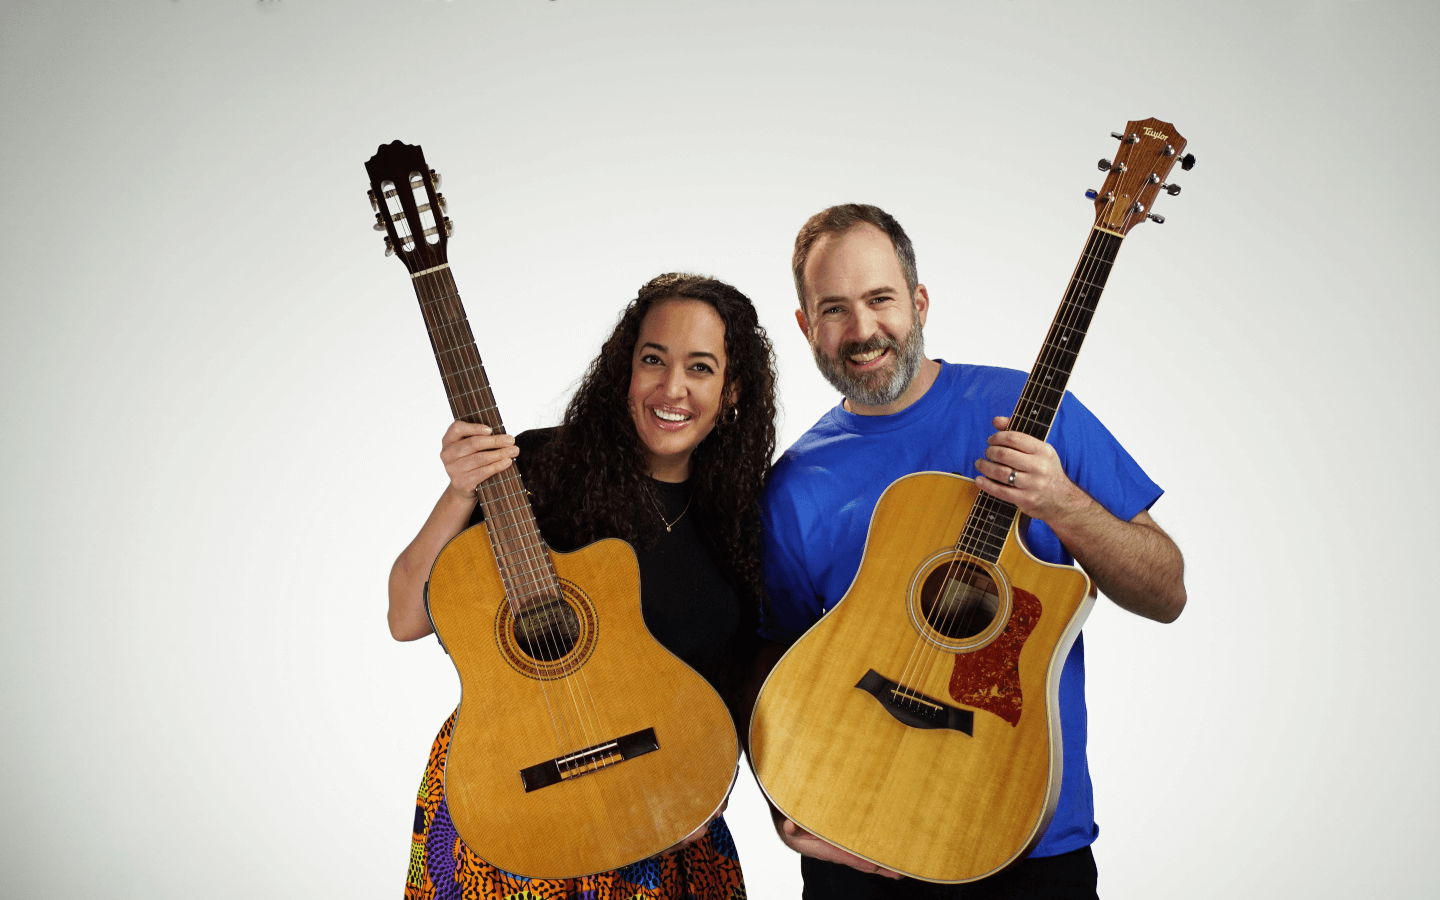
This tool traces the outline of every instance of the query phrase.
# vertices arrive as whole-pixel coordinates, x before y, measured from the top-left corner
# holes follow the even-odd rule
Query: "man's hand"
[[[1067,477],[1053,446],[1023,433],[1007,430],[1010,417],[995,417],[992,422],[998,431],[989,438],[985,457],[975,461],[981,476],[976,482],[982,491],[1013,504],[1025,515],[1048,523],[1082,511],[1096,502]]]
[[[1127,522],[1117,519],[1067,477],[1052,446],[1022,433],[1007,430],[1009,417],[996,417],[993,421],[998,432],[989,438],[985,458],[975,462],[982,475],[975,482],[983,492],[1014,504],[1022,513],[1047,524],[1105,595],[1125,609],[1155,621],[1171,623],[1182,613],[1186,600],[1183,558],[1177,546],[1143,509]]]
[[[904,876],[841,849],[801,828],[788,818],[783,818],[777,829],[783,842],[793,850],[803,855],[829,862],[845,865],[864,873],[871,873],[898,880]]]

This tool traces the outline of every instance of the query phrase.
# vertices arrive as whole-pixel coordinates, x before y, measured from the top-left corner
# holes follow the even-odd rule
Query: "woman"
[[[480,484],[524,455],[524,477],[545,541],[555,550],[571,550],[605,537],[623,538],[635,548],[640,567],[644,621],[657,640],[707,678],[735,713],[753,652],[761,585],[758,500],[774,447],[774,371],[771,347],[749,299],[726,283],[693,275],[667,274],[644,284],[589,368],[558,429],[527,432],[513,438],[458,420],[444,434],[441,455],[450,483],[416,538],[397,559],[391,571],[389,621],[393,637],[410,641],[432,632],[423,603],[424,583],[442,546],[481,515],[476,499]],[[528,881],[501,871],[478,857],[456,837],[443,796],[444,759],[455,717],[453,713],[437,736],[419,793],[406,898],[497,897],[509,896],[611,898],[744,898],[745,889],[729,832],[719,817],[674,851],[613,872],[562,881]]]

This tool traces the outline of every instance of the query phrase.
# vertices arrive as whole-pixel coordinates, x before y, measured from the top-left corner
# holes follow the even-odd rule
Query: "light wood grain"
[[[588,659],[567,676],[545,682],[518,671],[498,650],[495,622],[505,594],[485,527],[476,525],[453,540],[437,558],[430,581],[430,612],[461,677],[462,700],[448,755],[445,779],[446,800],[459,835],[479,856],[507,871],[536,878],[566,878],[618,868],[664,851],[707,822],[724,802],[737,772],[738,742],[725,704],[704,679],[657,643],[645,626],[639,604],[639,576],[633,550],[620,540],[604,540],[572,553],[551,554],[560,580],[582,587],[597,612],[598,638]],[[519,771],[587,745],[653,727],[661,749],[527,794]]]
[[[1018,660],[1025,705],[1017,726],[976,708],[973,737],[952,730],[915,728],[900,723],[855,684],[870,670],[958,707],[948,692],[956,656],[923,641],[907,613],[909,583],[927,558],[955,544],[978,489],[971,480],[949,474],[917,473],[892,483],[877,504],[860,570],[845,597],[780,660],[763,687],[750,726],[752,762],[762,788],[780,810],[802,827],[856,854],[913,877],[946,882],[971,881],[996,872],[1028,851],[1044,832],[1058,799],[1062,763],[1057,697],[1060,668],[1095,597],[1086,575],[1078,569],[1034,560],[1012,530],[998,565],[1011,584],[1039,596],[1044,609]]]

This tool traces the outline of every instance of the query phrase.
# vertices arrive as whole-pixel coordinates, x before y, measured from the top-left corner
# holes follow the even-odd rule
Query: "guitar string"
[[[516,502],[522,495],[523,487],[515,466],[491,478],[481,490],[491,498],[493,539],[514,621],[518,625],[524,613],[535,604],[536,596],[554,592],[544,590],[546,580],[543,571],[537,576],[536,569],[549,569],[541,565],[543,553],[531,545],[537,542],[531,532],[534,518],[523,516],[523,509],[516,509]],[[560,718],[564,725],[561,750],[567,752],[595,743],[582,696],[577,693],[575,683],[565,680],[573,716],[564,715],[563,705]],[[466,377],[476,385],[471,391],[481,402],[476,418],[488,413],[498,426],[500,416],[472,338],[460,346],[461,356],[472,356]],[[561,644],[552,627],[526,628],[526,636],[551,662],[562,657]],[[547,682],[558,679],[552,674],[536,671],[545,691]]]
[[[440,305],[453,298],[460,309],[437,309],[435,347],[453,358],[459,364],[452,366],[455,396],[461,407],[455,411],[458,418],[481,422],[488,416],[499,425],[498,411],[493,401],[493,392],[487,397],[487,381],[459,297],[451,276],[447,285],[443,276],[435,286],[442,294],[433,301]],[[487,528],[513,621],[523,609],[524,586],[517,580],[513,561],[516,524],[504,506],[507,478],[503,478],[482,488],[482,492],[490,495],[490,520]],[[547,677],[538,672],[543,696],[561,751],[576,749],[580,744],[575,733],[581,723],[566,715],[563,704],[558,706],[551,700]],[[572,707],[577,705],[572,697]],[[553,645],[549,652],[554,655]]]
[[[448,269],[415,279],[417,288],[422,294],[431,327],[433,348],[440,359],[442,375],[447,375],[447,390],[456,406],[452,411],[458,419],[481,422],[486,411],[493,412],[493,403],[486,404],[483,372],[468,324]],[[554,731],[562,749],[575,749],[575,740],[568,717],[553,703],[545,678],[540,678],[541,693]],[[505,564],[503,546],[495,546],[499,572],[513,616],[516,612],[514,584],[510,567]],[[504,543],[505,516],[501,510],[495,509],[499,519],[491,524],[497,531],[497,545]],[[454,298],[459,311],[446,307],[446,301]],[[466,354],[467,343],[471,352]]]
[[[918,614],[942,635],[972,636],[989,625],[989,621],[975,628],[984,613],[983,600],[989,593],[971,580],[990,579],[988,571],[963,556],[988,560],[988,554],[980,552],[983,546],[999,541],[1001,551],[1018,518],[1018,509],[1008,502],[978,491],[950,561],[933,594],[931,613],[939,612],[939,622],[926,615],[922,604]],[[1106,264],[1098,231],[1092,231],[1041,351],[1008,423],[1010,429],[1029,433],[1042,427],[1047,434],[1049,426],[1034,416],[1039,406],[1052,422],[1060,402],[1047,403],[1055,389],[1048,374],[1059,371],[1066,350],[1055,340],[1068,341],[1067,334],[1083,334],[1077,323],[1088,313],[1093,314],[1096,296],[1087,310],[1084,302],[1097,289],[1096,276]],[[936,661],[950,652],[921,637],[913,647],[900,681],[901,685],[925,684],[929,679],[917,679],[917,672],[932,672]],[[990,621],[1006,611],[1000,595],[1007,591],[1004,582],[994,582],[996,607],[990,614]],[[901,695],[913,708],[921,703],[917,698]],[[995,525],[1008,519],[1008,527],[999,535]],[[1013,598],[1006,618],[1014,615]],[[998,563],[999,552],[990,548]],[[917,586],[923,594],[923,582]]]
[[[496,483],[488,490],[509,506],[496,510],[492,524],[501,556],[520,565],[501,565],[502,573],[508,576],[507,592],[517,600],[512,606],[512,615],[541,599],[567,605],[557,577],[531,514],[517,466],[509,468],[489,480]],[[572,751],[599,744],[605,723],[584,666],[579,667],[577,686],[574,671],[554,674],[536,673],[542,681],[563,680],[570,694],[575,721],[573,730],[582,737],[577,741],[566,715],[560,717],[565,724],[562,751]],[[452,286],[445,292],[456,300],[463,317],[451,316],[447,326],[451,331],[449,344],[466,365],[457,370],[467,388],[465,394],[479,398],[481,406],[473,414],[491,413],[498,424],[498,409],[470,330],[451,274],[446,270]],[[564,619],[546,614],[543,627],[532,632],[544,644],[544,651],[552,663],[566,655],[566,638],[559,636]]]
[[[1099,230],[1097,220],[1052,327],[1010,422],[1009,426],[1045,440],[1064,395],[1064,386],[1050,385],[1050,373],[1063,371],[1067,382],[1080,348],[1069,344],[1069,336],[1076,335],[1081,346],[1091,324],[1121,240]],[[1001,549],[1012,528],[1018,525],[1019,510],[1009,503],[982,493],[977,499],[976,508],[983,504],[987,514],[1009,507],[1010,526],[1005,529]],[[962,609],[967,621],[958,629],[963,632],[971,631],[974,606]],[[1128,208],[1125,212],[1126,224],[1136,214]],[[967,549],[976,550],[980,541],[977,537]],[[1012,603],[1008,618],[1013,615],[1013,586],[1010,588]],[[991,528],[989,537],[994,538],[996,533]]]

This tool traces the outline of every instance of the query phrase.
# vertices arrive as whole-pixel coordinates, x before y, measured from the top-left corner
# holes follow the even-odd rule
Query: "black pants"
[[[937,884],[911,879],[897,881],[872,874],[862,873],[845,866],[802,857],[801,864],[804,883],[803,900],[919,900],[1097,900],[1097,870],[1092,852],[1088,847],[1056,856],[1027,858],[1001,873],[979,881],[962,884]]]

